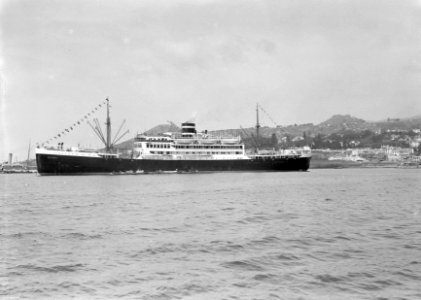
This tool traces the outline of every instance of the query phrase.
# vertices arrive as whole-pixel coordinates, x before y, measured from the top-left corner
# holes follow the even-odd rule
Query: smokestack
[[[13,154],[14,153],[9,153],[9,161],[8,162],[10,166],[12,164]]]

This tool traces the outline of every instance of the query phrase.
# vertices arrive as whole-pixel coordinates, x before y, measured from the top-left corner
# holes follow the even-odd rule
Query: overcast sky
[[[73,124],[109,96],[112,103],[112,118],[115,131],[122,120],[127,119],[126,128],[130,129],[132,135],[169,120],[178,123],[195,117],[199,129],[215,129],[249,127],[255,123],[255,103],[259,102],[277,124],[320,123],[334,114],[348,114],[368,120],[380,120],[389,117],[409,117],[421,114],[421,1],[320,0],[316,1],[263,0],[259,1],[236,0],[100,1],[22,0],[0,1],[1,43],[1,71],[0,160],[6,159],[9,152],[14,152],[24,160],[30,139],[34,143],[48,140]],[[68,144],[101,145],[86,123],[82,124],[61,140]],[[270,119],[262,115],[262,125],[274,126]],[[105,111],[101,110],[95,115],[102,119]]]

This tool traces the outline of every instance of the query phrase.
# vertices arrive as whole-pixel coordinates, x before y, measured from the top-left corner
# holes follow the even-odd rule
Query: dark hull
[[[36,154],[37,168],[40,175],[55,175],[88,174],[108,173],[131,172],[142,171],[146,172],[175,171],[179,172],[212,171],[218,172],[221,171],[304,171],[308,170],[310,162],[310,157],[279,157],[275,158],[261,157],[255,158],[248,160],[239,159],[231,160],[156,160],[144,159],[140,160],[124,158],[104,158],[41,154]]]

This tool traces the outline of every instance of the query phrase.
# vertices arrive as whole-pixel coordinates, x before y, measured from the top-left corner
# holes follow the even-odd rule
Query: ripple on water
[[[231,261],[222,263],[222,266],[225,268],[244,271],[263,271],[266,269],[260,265],[256,262],[252,260],[234,260],[236,261]]]
[[[6,298],[53,299],[69,298],[80,299],[282,299],[421,299],[419,284],[421,280],[419,251],[421,246],[417,238],[420,234],[419,202],[421,198],[419,170],[367,169],[348,169],[344,170],[315,170],[305,173],[235,173],[170,176],[147,175],[141,176],[83,176],[55,177],[7,176],[0,179],[9,181],[0,195],[0,217],[3,222],[0,228],[0,266],[1,296]],[[24,183],[28,183],[24,192],[19,192]]]
[[[93,235],[76,232],[71,232],[73,233],[68,233],[61,236],[61,238],[67,239],[71,239],[88,240],[101,239],[104,237],[100,234],[91,234]]]
[[[399,277],[403,277],[409,279],[420,281],[421,281],[421,275],[413,274],[415,273],[410,270],[406,269],[404,269],[401,271],[393,272],[393,274],[399,276]]]
[[[20,233],[6,234],[1,236],[4,236],[5,238],[16,239],[21,239],[39,237],[50,237],[52,236],[48,233],[44,232],[18,232]]]
[[[291,253],[282,253],[284,254],[280,254],[276,256],[276,259],[284,261],[294,261],[299,260],[299,257]]]
[[[12,268],[15,269],[20,269],[29,271],[42,272],[52,273],[67,272],[74,272],[82,269],[86,267],[86,265],[82,264],[80,264],[58,265],[50,267],[39,266],[31,264],[27,264],[23,265],[18,265]]]
[[[315,278],[322,282],[327,283],[336,283],[341,282],[347,279],[343,278],[345,277],[339,276],[335,276],[328,274],[322,274],[320,275],[316,275]]]

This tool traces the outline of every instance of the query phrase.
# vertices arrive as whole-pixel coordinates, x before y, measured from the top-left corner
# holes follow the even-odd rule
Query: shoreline
[[[313,158],[310,162],[310,169],[331,169],[354,168],[416,168],[421,168],[421,165],[416,163],[391,162],[387,161],[381,162],[363,162],[341,161],[332,161],[321,159],[315,159]]]

